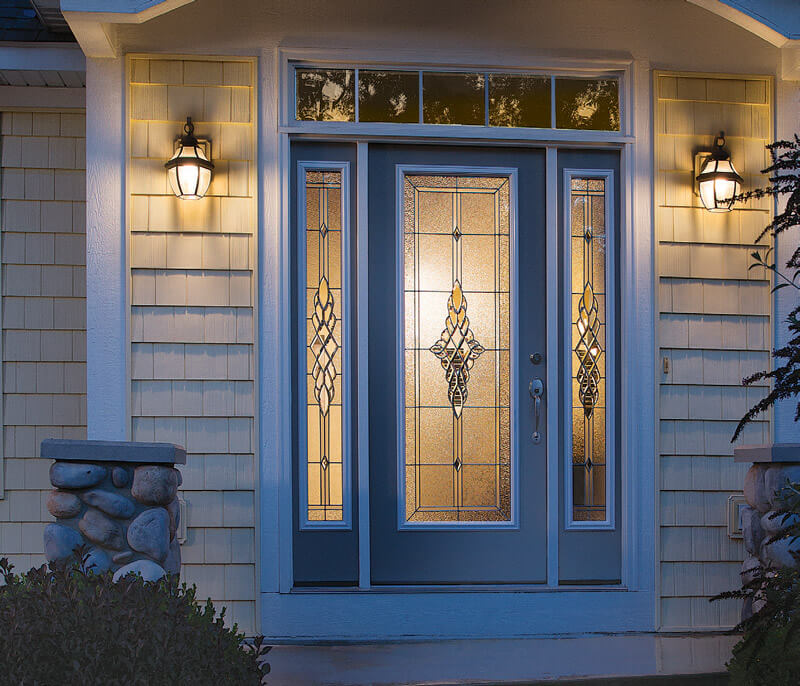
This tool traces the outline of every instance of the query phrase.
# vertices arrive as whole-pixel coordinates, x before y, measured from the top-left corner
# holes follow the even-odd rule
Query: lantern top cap
[[[198,144],[198,140],[194,135],[194,125],[190,116],[187,118],[183,128],[184,134],[181,138],[181,144],[185,146],[195,146]]]
[[[713,159],[722,160],[729,159],[730,155],[725,149],[725,136],[724,131],[720,131],[719,135],[715,137],[713,151],[712,149],[711,155]]]

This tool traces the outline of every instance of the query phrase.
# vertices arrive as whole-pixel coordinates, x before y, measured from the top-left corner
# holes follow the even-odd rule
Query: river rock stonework
[[[177,538],[180,516],[177,489],[183,479],[174,464],[185,464],[185,452],[182,447],[170,444],[97,441],[73,441],[52,439],[42,442],[42,457],[56,460],[49,471],[53,488],[47,499],[47,508],[57,521],[46,526],[44,534],[45,553],[49,562],[58,564],[68,559],[76,546],[83,544],[89,548],[86,567],[96,572],[113,571],[115,580],[129,573],[137,573],[147,580],[155,580],[166,574],[178,574],[180,570],[180,545]]]
[[[741,573],[743,583],[751,581],[758,570],[798,565],[792,552],[800,552],[800,541],[793,542],[788,538],[768,544],[769,539],[792,522],[788,519],[784,522],[782,516],[772,517],[779,506],[780,492],[788,482],[795,483],[800,482],[800,445],[777,444],[765,446],[751,446],[734,450],[736,462],[753,462],[745,477],[744,494],[747,505],[740,509],[743,541],[746,553]],[[754,607],[747,601],[743,609],[743,618],[750,616],[759,607]]]

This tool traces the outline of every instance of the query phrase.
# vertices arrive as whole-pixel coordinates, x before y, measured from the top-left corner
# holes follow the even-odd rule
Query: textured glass
[[[442,124],[485,125],[485,79],[482,73],[423,72],[423,123]]]
[[[297,68],[296,73],[296,119],[312,121],[355,121],[355,86],[354,69],[307,69]]]
[[[606,303],[605,280],[606,257],[605,180],[576,178],[572,180],[570,192],[571,286],[570,308],[572,360],[571,397],[572,401],[572,512],[574,521],[603,521],[607,518],[605,489],[607,453],[605,412],[606,378]]]
[[[359,70],[359,122],[382,122],[419,123],[419,72]]]
[[[547,77],[539,77],[493,74],[489,78],[489,123],[491,126],[551,128],[551,79]]]
[[[619,82],[615,79],[580,79],[558,78],[556,82],[555,102],[556,116],[556,127],[562,129],[581,129],[615,131],[620,130],[619,101]]]
[[[341,227],[342,175],[340,171],[306,171],[306,225],[305,230],[306,252],[306,309],[307,497],[307,517],[309,521],[343,521],[343,431],[341,382],[342,360],[342,298]]]
[[[510,246],[509,181],[507,177],[408,175],[404,182],[404,289],[405,439],[404,466],[406,499],[405,518],[407,522],[502,522],[511,520],[511,482],[509,313]]]

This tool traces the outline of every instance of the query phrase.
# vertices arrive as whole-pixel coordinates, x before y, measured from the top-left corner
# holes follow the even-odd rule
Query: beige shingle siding
[[[135,440],[167,440],[186,446],[188,454],[183,473],[182,497],[187,501],[187,540],[182,549],[184,579],[198,585],[198,594],[228,608],[228,618],[249,632],[255,628],[255,528],[257,519],[255,486],[254,377],[255,133],[253,111],[254,63],[247,60],[187,60],[142,57],[130,59],[130,94],[129,201],[131,285],[131,379],[132,435]],[[208,195],[200,201],[180,201],[170,192],[163,164],[169,157],[187,116],[192,116],[197,137],[210,139],[215,170]]]
[[[0,225],[2,229],[2,313],[3,449],[5,496],[0,502],[0,555],[9,557],[20,571],[44,562],[42,532],[45,523],[52,520],[44,505],[49,488],[49,461],[39,458],[39,443],[46,438],[86,438],[85,241],[85,118],[81,113],[37,112],[0,113],[0,175],[2,190],[0,197]]]
[[[766,146],[771,137],[771,83],[770,79],[657,74],[654,79],[656,127],[655,156],[656,235],[658,240],[660,356],[669,362],[669,373],[662,373],[660,388],[660,552],[661,626],[666,629],[700,629],[734,625],[738,620],[739,602],[709,603],[707,597],[740,585],[739,570],[744,555],[742,545],[727,536],[727,498],[742,488],[746,466],[733,463],[730,439],[739,417],[762,396],[765,388],[742,388],[741,378],[769,365],[770,335],[770,289],[763,271],[749,270],[755,238],[771,218],[768,201],[752,201],[728,214],[709,214],[693,193],[694,152],[711,148],[714,135],[724,129],[734,164],[745,179],[745,190],[763,184],[759,171],[769,162]],[[743,442],[758,443],[769,441],[769,423],[761,420],[747,429]]]

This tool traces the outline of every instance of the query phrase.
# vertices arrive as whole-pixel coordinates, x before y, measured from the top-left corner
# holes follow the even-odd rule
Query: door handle
[[[539,444],[541,441],[541,434],[539,431],[539,427],[541,411],[541,402],[543,394],[544,386],[542,379],[537,377],[532,380],[529,384],[529,392],[534,402],[533,412],[534,414],[534,430],[531,438],[534,444]]]

